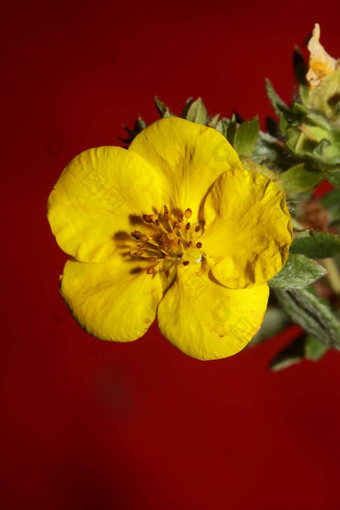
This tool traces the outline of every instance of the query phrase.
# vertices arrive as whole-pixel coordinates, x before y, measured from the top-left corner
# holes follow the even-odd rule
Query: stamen
[[[133,254],[136,256],[142,256],[144,252],[141,250],[138,251]]]
[[[152,215],[148,215],[144,214],[143,217],[144,221],[148,223],[153,223],[154,219],[153,219]]]
[[[143,234],[142,233],[138,231],[135,231],[130,234],[134,237],[134,238],[138,240],[142,239]]]
[[[187,208],[184,214],[186,218],[190,218],[192,215],[192,210],[189,208]]]
[[[155,270],[154,267],[149,267],[146,272],[148,273],[146,274],[153,274]]]
[[[175,229],[179,229],[180,227],[180,223],[177,221],[175,221],[173,225],[174,230]]]
[[[201,228],[198,224],[195,228],[195,232],[199,232]]]
[[[156,258],[154,257],[150,257],[149,256],[148,261],[153,262],[157,261],[156,260]]]
[[[189,241],[187,246],[190,248],[191,246],[192,248],[192,241]]]
[[[182,222],[183,220],[183,215],[181,215],[177,218],[178,222]]]
[[[178,258],[182,258],[184,254],[185,253],[179,253],[178,256]]]
[[[187,260],[185,261],[183,261],[183,266],[188,266],[190,262]]]
[[[185,225],[185,229],[188,230],[190,229],[190,223],[189,222]]]
[[[165,273],[166,278],[169,278],[170,272],[169,270],[166,270]]]
[[[202,248],[202,243],[201,242],[197,242],[196,245],[196,246],[198,249]]]

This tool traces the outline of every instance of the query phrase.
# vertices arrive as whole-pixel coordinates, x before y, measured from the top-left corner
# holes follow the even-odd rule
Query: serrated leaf
[[[307,258],[302,255],[298,255],[290,254],[282,270],[267,283],[272,287],[282,289],[302,288],[306,287],[326,274],[326,269],[316,262]]]
[[[299,337],[290,344],[275,356],[270,365],[271,370],[278,371],[287,368],[300,362],[304,357],[304,341],[303,337]]]
[[[275,91],[270,81],[271,80],[266,79],[266,86],[267,94],[276,113],[279,116],[280,113],[282,113],[287,117],[291,117],[291,111],[290,109],[278,95]]]
[[[192,103],[191,104],[188,110],[186,117],[187,120],[197,123],[205,125],[207,120],[207,112],[204,104],[201,98],[198,98],[197,100]]]
[[[259,135],[260,128],[259,124],[258,117],[255,116],[254,118],[247,122],[242,123],[237,129],[235,134],[234,141],[234,147],[238,154],[251,157],[257,140]]]
[[[154,101],[157,109],[161,117],[163,117],[165,113],[168,109],[166,105],[156,96],[155,95]]]
[[[305,352],[305,357],[310,360],[316,361],[322,358],[327,351],[328,351],[329,347],[318,340],[315,336],[311,335],[307,335],[305,339],[305,344],[304,348]]]
[[[306,255],[307,257],[317,259],[332,257],[340,253],[340,237],[326,232],[311,232],[309,237],[305,237],[293,240],[290,249],[290,253]]]
[[[301,192],[308,191],[312,189],[318,185],[324,178],[323,172],[316,170],[311,170],[309,166],[305,163],[301,163],[285,171],[281,174],[281,180],[283,184],[284,188],[287,192]]]
[[[275,289],[275,293],[280,304],[295,323],[299,325],[308,333],[313,335],[327,346],[340,350],[340,322],[324,301],[308,289],[295,289],[285,290]]]

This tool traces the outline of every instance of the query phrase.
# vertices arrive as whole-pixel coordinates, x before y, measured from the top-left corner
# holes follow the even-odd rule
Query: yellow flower
[[[313,30],[312,36],[309,41],[307,47],[310,53],[309,64],[309,69],[306,76],[307,81],[309,82],[310,88],[318,87],[321,83],[324,77],[333,73],[337,68],[337,61],[328,54],[320,43],[319,41],[320,37],[320,27],[318,23],[316,23]]]
[[[227,357],[240,351],[260,328],[267,305],[269,291],[267,283],[282,267],[287,257],[292,237],[291,223],[282,191],[264,175],[243,169],[237,154],[223,136],[214,129],[174,117],[156,121],[135,138],[128,150],[118,147],[103,147],[87,150],[72,160],[59,179],[49,198],[48,215],[52,230],[60,247],[72,257],[65,265],[60,292],[79,323],[87,332],[101,339],[125,342],[132,341],[143,335],[157,316],[161,333],[174,345],[186,354],[199,359],[215,359]]]

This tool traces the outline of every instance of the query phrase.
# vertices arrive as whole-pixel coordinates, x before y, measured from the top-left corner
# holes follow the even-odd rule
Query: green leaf
[[[290,253],[306,255],[307,257],[316,259],[332,257],[340,253],[340,237],[326,232],[315,232],[311,231],[309,237],[305,237],[294,240],[290,248]]]
[[[275,91],[270,81],[271,80],[266,79],[266,86],[267,94],[275,111],[278,116],[282,112],[285,116],[286,117],[290,118],[291,116],[291,111],[284,101],[281,99]]]
[[[257,140],[259,135],[260,128],[259,124],[258,117],[255,116],[254,118],[247,122],[242,123],[237,129],[235,134],[234,143],[234,147],[238,154],[251,157]]]
[[[329,348],[324,344],[318,340],[315,336],[311,335],[308,335],[305,339],[305,357],[310,360],[316,361],[322,358]]]
[[[326,274],[326,269],[316,262],[307,258],[302,255],[298,255],[290,254],[282,270],[267,283],[272,287],[282,289],[301,288],[306,287]]]
[[[139,133],[140,132],[147,127],[147,125],[145,121],[140,117],[137,118],[134,128],[135,132]]]
[[[260,130],[259,136],[254,149],[252,156],[254,162],[268,166],[269,168],[273,168],[279,167],[284,168],[288,165],[284,163],[284,150],[282,144],[273,136]]]
[[[223,118],[219,120],[216,126],[216,130],[220,132],[221,134],[227,138],[227,132],[229,124],[229,120],[225,118]]]
[[[259,331],[251,341],[248,345],[251,347],[277,334],[290,324],[292,323],[288,315],[281,308],[274,306],[268,306],[261,329]]]
[[[205,125],[207,120],[207,112],[204,104],[201,98],[198,98],[196,101],[192,102],[188,110],[186,117],[187,120],[197,123]]]
[[[234,145],[234,139],[236,131],[237,124],[236,122],[236,118],[235,114],[233,114],[229,122],[227,129],[227,139],[231,145]]]
[[[320,200],[322,204],[326,209],[329,215],[330,221],[332,223],[340,221],[340,189],[335,189],[325,194]]]
[[[211,118],[207,124],[207,126],[211,127],[215,129],[217,128],[217,123],[218,125],[219,121],[220,114],[217,114]]]
[[[324,173],[318,170],[311,170],[306,163],[302,163],[287,170],[281,174],[281,178],[284,187],[287,192],[301,192],[308,191],[312,189],[316,186],[324,179]]]
[[[340,189],[340,171],[336,170],[334,171],[330,171],[325,174],[325,177],[327,181],[331,183],[334,187]]]
[[[155,95],[154,101],[157,109],[161,117],[163,117],[166,111],[169,110],[165,104],[156,96]]]
[[[187,118],[187,114],[190,107],[193,101],[193,98],[191,97],[189,97],[186,101],[184,108],[182,112],[181,117],[182,118],[186,119]]]
[[[303,337],[299,337],[290,344],[287,347],[277,354],[271,362],[270,367],[273,371],[278,371],[289,367],[300,362],[304,357],[304,341]]]
[[[308,83],[306,77],[307,71],[307,67],[304,59],[299,49],[300,48],[295,47],[293,55],[293,64],[294,72],[296,80],[299,84],[304,86],[308,86]]]
[[[340,322],[325,302],[309,289],[295,289],[285,290],[275,289],[275,293],[281,305],[294,322],[300,326],[308,333],[312,334],[323,343],[328,346],[340,350]]]
[[[309,111],[305,106],[300,103],[294,103],[292,107],[292,113],[296,115],[302,114],[304,117],[304,115],[308,115]]]

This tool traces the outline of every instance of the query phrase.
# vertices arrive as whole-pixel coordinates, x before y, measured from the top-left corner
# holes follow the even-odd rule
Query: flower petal
[[[133,222],[143,214],[150,214],[154,208],[161,208],[166,202],[166,187],[164,179],[148,162],[138,155],[119,147],[101,147],[85,151],[73,159],[63,172],[49,198],[48,205],[48,217],[52,230],[60,247],[67,253],[81,261],[89,262],[102,262],[108,260],[116,249],[114,238],[115,234],[124,232],[131,233],[136,227]]]
[[[192,210],[194,217],[198,215],[199,206],[211,185],[220,174],[231,168],[242,168],[237,153],[221,133],[212,128],[208,127],[175,117],[168,117],[154,123],[142,131],[133,141],[129,148],[130,152],[137,153],[147,159],[166,177],[172,197],[171,208],[178,208],[184,211],[187,207]]]
[[[208,195],[204,208],[204,218],[206,222],[206,231],[201,239],[204,250],[209,257],[213,267],[212,271],[215,278],[228,288],[239,289],[260,285],[268,281],[281,270],[287,258],[293,234],[290,216],[286,207],[284,194],[273,181],[256,172],[236,169],[226,172],[217,179]]]
[[[150,275],[146,274],[145,268],[138,267],[117,257],[114,263],[82,263],[70,260],[66,263],[61,283],[60,292],[79,324],[90,334],[100,339],[124,342],[132,341],[144,335],[155,318],[157,306],[163,294],[162,284],[158,274]]]
[[[158,307],[158,321],[161,332],[172,344],[186,354],[195,358],[203,360],[224,358],[235,354],[244,348],[261,326],[267,305],[269,289],[266,284],[252,289],[230,290],[210,279],[207,272],[201,276],[197,275],[197,266],[193,265],[186,268],[179,267],[176,281],[163,298]]]

